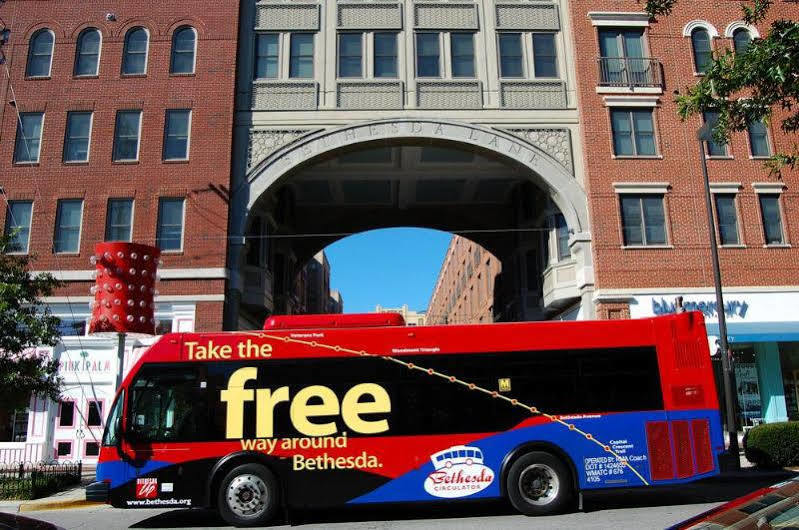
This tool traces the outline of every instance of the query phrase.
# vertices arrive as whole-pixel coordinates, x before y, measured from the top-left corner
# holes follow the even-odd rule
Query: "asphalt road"
[[[547,517],[529,518],[515,514],[512,508],[504,502],[489,502],[445,503],[398,507],[363,507],[291,514],[290,524],[310,529],[342,528],[364,530],[439,528],[443,529],[474,530],[525,528],[609,528],[618,529],[665,528],[718,505],[762,487],[779,482],[791,475],[752,475],[718,478],[678,487],[604,491],[586,494],[582,511]],[[122,510],[102,506],[59,511],[28,512],[22,515],[51,522],[66,529],[170,528],[230,528],[213,512],[205,510],[176,510],[172,509]],[[289,521],[279,521],[272,528],[288,528]]]

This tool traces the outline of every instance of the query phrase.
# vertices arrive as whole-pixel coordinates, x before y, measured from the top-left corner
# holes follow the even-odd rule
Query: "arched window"
[[[142,27],[136,27],[129,30],[126,35],[124,45],[122,69],[122,73],[126,75],[139,74],[144,74],[146,71],[147,62],[148,42],[149,38],[147,30]]]
[[[752,39],[749,31],[743,28],[738,28],[733,34],[733,40],[735,53],[740,55],[745,54],[748,47]]]
[[[95,28],[87,28],[80,33],[77,42],[74,72],[74,76],[94,76],[98,74],[99,68],[99,63],[101,36],[99,31]]]
[[[195,66],[196,34],[194,28],[188,26],[184,26],[176,30],[173,35],[170,73],[175,74],[187,74],[194,73]]]
[[[696,72],[703,73],[708,69],[712,61],[711,43],[709,34],[707,30],[703,28],[697,28],[692,31],[691,36],[695,67]]]
[[[48,29],[41,29],[31,37],[29,45],[29,53],[27,67],[27,77],[46,77],[50,76],[54,39],[54,34]]]

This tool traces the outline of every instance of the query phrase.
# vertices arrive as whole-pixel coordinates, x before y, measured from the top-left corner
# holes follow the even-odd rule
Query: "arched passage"
[[[249,290],[247,284],[258,271],[247,271],[246,263],[254,264],[253,246],[260,247],[265,271],[285,273],[275,258],[290,255],[294,268],[325,246],[349,233],[394,226],[419,226],[463,234],[501,258],[519,299],[528,296],[534,276],[528,258],[546,251],[542,246],[558,223],[567,228],[566,242],[561,229],[560,250],[567,244],[568,264],[550,271],[549,300],[541,294],[539,318],[555,313],[564,303],[582,299],[584,305],[593,286],[586,196],[581,186],[564,165],[534,145],[505,132],[467,123],[417,119],[401,119],[369,122],[308,134],[277,150],[253,168],[233,191],[231,210],[231,244],[229,258],[231,300]],[[542,263],[539,284],[546,283],[547,263]],[[245,245],[260,238],[270,243]],[[536,285],[539,292],[548,286]],[[227,325],[232,327],[232,312]]]

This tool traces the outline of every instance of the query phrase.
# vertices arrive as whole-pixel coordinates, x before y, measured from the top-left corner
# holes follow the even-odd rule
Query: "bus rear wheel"
[[[271,471],[260,464],[251,463],[238,466],[229,471],[221,481],[217,501],[219,513],[231,525],[244,527],[262,525],[274,517],[278,509],[278,488],[277,481]]]
[[[521,513],[527,515],[545,515],[560,512],[567,506],[571,499],[573,490],[570,473],[566,466],[560,459],[549,453],[536,451],[525,454],[512,463],[506,478],[506,490],[511,504]]]

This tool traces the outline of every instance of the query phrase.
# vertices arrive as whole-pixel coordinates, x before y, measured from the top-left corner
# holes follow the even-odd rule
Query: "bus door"
[[[131,385],[128,418],[128,450],[133,462],[128,468],[131,475],[127,478],[136,484],[136,496],[141,498],[143,489],[150,498],[169,499],[200,499],[205,480],[192,480],[189,475],[207,473],[207,469],[197,470],[197,463],[183,464],[198,457],[191,452],[197,448],[191,442],[201,441],[208,435],[207,422],[208,416],[207,385],[201,366],[159,365],[143,365]]]

